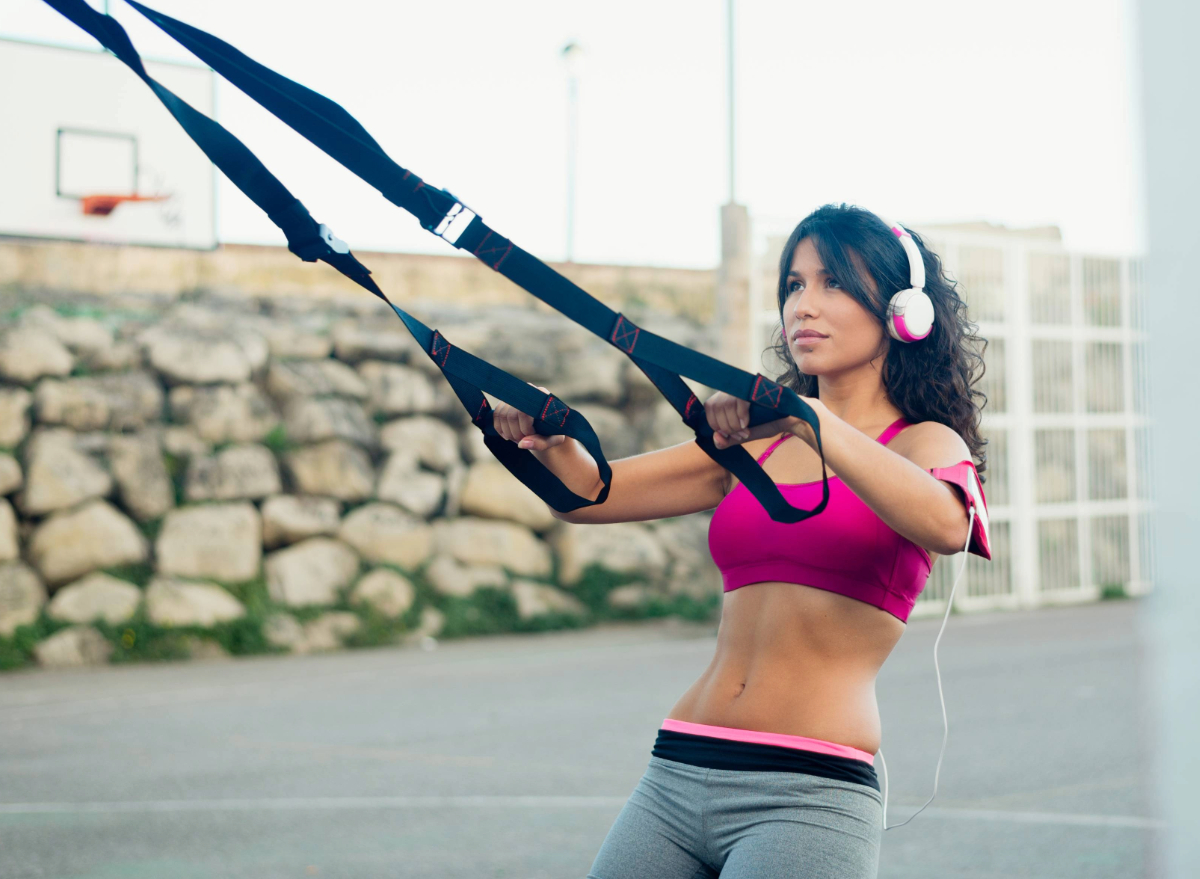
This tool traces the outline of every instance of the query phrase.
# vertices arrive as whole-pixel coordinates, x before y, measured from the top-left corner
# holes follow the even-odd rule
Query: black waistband
[[[778,771],[799,773],[865,785],[880,791],[880,786],[873,766],[861,760],[772,745],[723,739],[660,729],[652,753],[655,757],[706,768],[745,771]]]

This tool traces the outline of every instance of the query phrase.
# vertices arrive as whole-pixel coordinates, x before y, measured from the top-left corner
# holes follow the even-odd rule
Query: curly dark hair
[[[987,454],[978,429],[987,394],[972,388],[985,374],[983,354],[989,342],[976,334],[978,327],[967,319],[967,304],[959,295],[956,282],[947,277],[939,257],[927,248],[920,235],[909,230],[924,260],[926,281],[924,289],[934,305],[935,321],[930,335],[915,343],[899,343],[885,333],[885,341],[891,341],[881,374],[889,398],[909,422],[934,421],[948,425],[963,438],[977,464],[981,482],[986,482]],[[787,278],[796,248],[804,238],[812,238],[823,264],[847,291],[885,327],[887,305],[894,292],[910,287],[910,269],[907,255],[886,223],[870,211],[845,203],[822,205],[799,223],[787,240],[780,258],[778,297],[780,321],[772,348],[788,369],[775,380],[804,396],[819,397],[818,376],[801,373],[783,336],[783,306],[787,296]],[[857,254],[874,280],[879,293],[873,294],[850,255]]]

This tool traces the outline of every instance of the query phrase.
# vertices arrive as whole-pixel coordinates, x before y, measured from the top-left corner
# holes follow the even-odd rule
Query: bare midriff
[[[668,718],[702,724],[803,736],[850,746],[874,754],[880,746],[881,728],[874,686],[879,670],[905,630],[905,624],[886,611],[846,596],[794,583],[764,582],[745,586],[725,593],[715,655],[708,667],[668,713]]]

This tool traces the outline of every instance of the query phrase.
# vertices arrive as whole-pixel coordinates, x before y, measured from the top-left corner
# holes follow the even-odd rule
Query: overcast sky
[[[562,259],[566,245],[566,74],[559,50],[571,39],[585,47],[580,83],[576,260],[708,268],[719,260],[719,206],[728,199],[725,0],[544,0],[409,2],[354,0],[158,0],[150,5],[229,41],[252,57],[344,104],[400,164],[461,197],[494,227],[545,260]],[[809,211],[830,200],[855,203],[910,224],[980,219],[1012,225],[1059,224],[1069,248],[1118,253],[1144,250],[1132,0],[889,0],[740,0],[737,4],[737,200],[749,206],[757,234],[785,232]],[[311,210],[358,250],[453,252],[404,213],[224,83],[218,90],[218,115]],[[95,42],[38,0],[0,0],[0,34],[94,47]],[[222,241],[283,243],[282,235],[238,190],[221,179],[219,223]],[[191,57],[121,0],[109,5],[144,55],[180,59]]]

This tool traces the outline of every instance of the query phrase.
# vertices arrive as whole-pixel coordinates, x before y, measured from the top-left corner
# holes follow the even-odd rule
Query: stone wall
[[[211,252],[178,249],[0,238],[0,293],[99,297],[115,304],[125,297],[149,296],[175,298],[205,294],[229,298],[272,299],[279,297],[334,301],[353,309],[368,294],[327,265],[304,263],[281,246],[223,245]],[[436,301],[459,307],[506,305],[552,313],[550,308],[477,260],[448,250],[447,255],[355,252],[390,299],[398,304]],[[716,307],[716,270],[566,263],[551,263],[552,267],[610,307],[630,315],[650,313],[681,318],[706,326],[713,324]]]
[[[10,285],[1,298],[0,355],[0,668],[35,662],[48,666],[268,651],[300,652],[434,637],[588,624],[601,618],[676,612],[704,616],[715,608],[721,588],[706,547],[707,514],[646,523],[586,527],[561,522],[491,456],[448,384],[394,314],[360,290],[348,297],[153,292],[132,289],[86,293]],[[691,440],[692,433],[628,358],[555,312],[503,303],[454,305],[448,299],[407,301],[408,309],[454,343],[529,382],[546,386],[590,419],[610,460]],[[635,305],[628,313],[648,329],[710,353],[717,343],[703,322]]]

